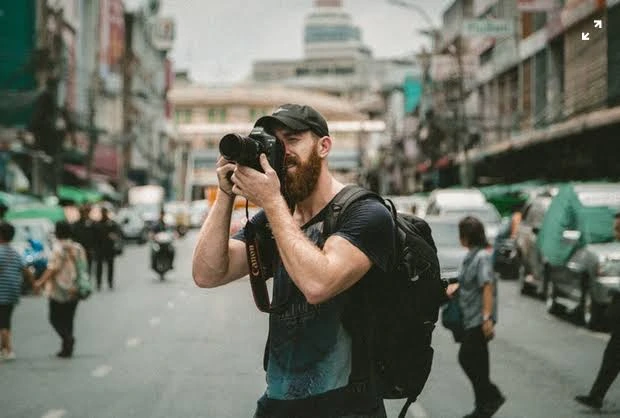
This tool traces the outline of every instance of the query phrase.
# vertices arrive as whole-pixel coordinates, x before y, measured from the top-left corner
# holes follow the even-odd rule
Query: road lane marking
[[[175,306],[174,302],[170,301],[169,300],[167,304],[168,308],[173,309]]]
[[[126,343],[127,347],[134,347],[138,346],[141,342],[141,339],[139,338],[130,338],[132,339],[128,339]]]
[[[50,410],[45,413],[42,417],[43,418],[61,418],[66,415],[67,411],[65,410],[60,409],[58,410]]]
[[[102,378],[100,377],[105,377],[110,372],[112,368],[110,366],[106,365],[102,365],[98,367],[91,373],[93,377]]]
[[[154,327],[160,324],[161,320],[159,317],[154,317],[149,320],[149,324],[153,327]]]

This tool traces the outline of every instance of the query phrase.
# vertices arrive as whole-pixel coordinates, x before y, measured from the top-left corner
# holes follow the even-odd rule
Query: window
[[[190,109],[178,109],[176,110],[175,111],[175,120],[177,124],[190,123],[191,123],[192,117],[192,110]]]
[[[208,108],[207,114],[208,116],[208,121],[211,123],[217,123],[226,122],[227,117],[227,113],[226,108]]]

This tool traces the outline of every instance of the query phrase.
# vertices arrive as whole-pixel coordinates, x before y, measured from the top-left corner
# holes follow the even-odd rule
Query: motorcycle
[[[165,274],[173,268],[174,254],[175,253],[173,244],[174,238],[174,234],[169,231],[163,231],[154,234],[151,243],[151,268],[158,273],[160,280],[164,281]]]

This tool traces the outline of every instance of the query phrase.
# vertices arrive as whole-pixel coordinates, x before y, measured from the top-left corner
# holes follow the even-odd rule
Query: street
[[[47,301],[42,297],[24,297],[15,311],[13,325],[16,360],[0,364],[2,418],[119,417],[199,417],[236,418],[252,416],[256,400],[265,388],[262,360],[268,318],[255,308],[248,282],[243,280],[215,290],[197,289],[191,277],[191,259],[197,232],[193,231],[177,243],[175,270],[162,282],[148,268],[148,246],[128,245],[117,263],[116,286],[113,292],[106,288],[78,306],[76,318],[76,355],[68,361],[54,357],[60,343],[47,320]],[[499,321],[496,338],[491,345],[491,377],[508,398],[496,417],[559,418],[586,417],[594,414],[571,400],[576,394],[587,392],[598,370],[608,335],[588,331],[567,320],[548,316],[541,301],[519,295],[515,282],[501,282],[499,289]],[[473,409],[473,392],[457,361],[457,347],[449,333],[438,324],[435,334],[436,355],[432,375],[418,403],[411,407],[409,416],[441,418],[461,417]],[[620,385],[617,381],[608,394],[602,415],[620,417]],[[389,417],[395,417],[403,401],[387,403]]]

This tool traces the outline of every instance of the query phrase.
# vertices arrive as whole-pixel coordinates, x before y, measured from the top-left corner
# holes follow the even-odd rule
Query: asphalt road
[[[117,260],[117,284],[114,291],[104,290],[78,306],[76,321],[76,355],[70,360],[57,359],[53,354],[59,349],[59,342],[47,320],[47,301],[40,297],[25,297],[16,309],[13,322],[16,361],[0,363],[0,418],[121,417],[201,417],[232,418],[251,417],[258,397],[264,389],[262,355],[268,319],[254,307],[248,282],[243,280],[215,290],[198,289],[192,284],[190,261],[196,236],[193,232],[178,243],[176,268],[163,283],[148,268],[147,247],[127,246],[124,255]],[[567,320],[548,316],[541,301],[519,295],[514,283],[502,282],[499,289],[500,315],[496,338],[491,345],[491,376],[509,399],[496,417],[559,418],[588,417],[594,414],[572,402],[573,395],[587,391],[598,368],[608,335],[586,331]],[[438,326],[435,335],[436,355],[432,375],[418,403],[412,406],[409,416],[441,418],[461,417],[473,408],[472,390],[456,359],[458,348],[447,331]],[[602,415],[620,417],[620,382],[616,382],[609,394]],[[390,401],[387,405],[390,417],[395,417],[402,401]]]

